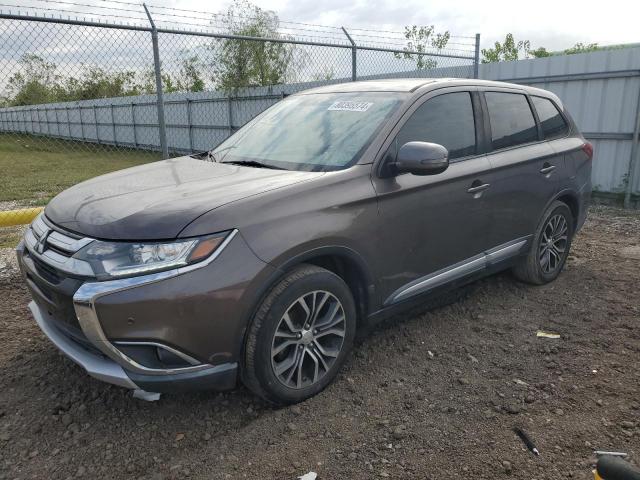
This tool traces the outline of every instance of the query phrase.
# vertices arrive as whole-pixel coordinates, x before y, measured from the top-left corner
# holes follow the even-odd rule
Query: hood
[[[324,173],[277,170],[208,162],[190,157],[180,157],[127,169],[94,178],[76,185],[57,195],[46,207],[45,214],[50,221],[66,229],[87,236],[103,239],[132,240],[174,239],[190,222],[207,212],[234,201],[322,176]]]

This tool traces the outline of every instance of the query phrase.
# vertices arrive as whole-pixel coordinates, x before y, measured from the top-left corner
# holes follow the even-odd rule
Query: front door
[[[476,96],[467,88],[451,88],[429,93],[409,110],[396,130],[382,162],[393,162],[400,146],[409,141],[424,141],[442,144],[449,150],[450,166],[442,173],[428,176],[385,174],[384,164],[374,172],[373,181],[377,195],[382,226],[376,239],[381,257],[377,274],[382,301],[386,304],[396,303],[465,274],[484,268],[484,258],[479,258],[488,247],[487,238],[489,216],[484,203],[486,177],[491,169],[487,157],[478,153],[479,130],[476,126],[474,112],[479,110]]]

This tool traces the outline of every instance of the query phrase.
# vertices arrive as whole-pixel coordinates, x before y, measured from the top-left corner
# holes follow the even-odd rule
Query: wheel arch
[[[580,204],[578,199],[578,195],[574,192],[570,191],[566,191],[556,197],[556,200],[560,201],[564,203],[568,206],[571,211],[574,221],[574,232],[577,227],[579,217],[580,213]]]
[[[312,264],[326,269],[339,276],[348,286],[354,298],[356,307],[359,326],[365,321],[369,312],[372,311],[375,291],[375,279],[367,263],[361,255],[351,248],[343,246],[326,246],[312,249],[296,255],[288,259],[277,267],[283,271],[288,271],[301,264]]]
[[[577,227],[579,216],[581,214],[579,197],[578,193],[571,189],[563,189],[555,194],[547,203],[542,211],[541,216],[539,223],[542,219],[542,216],[554,201],[560,201],[564,203],[568,206],[571,211],[574,221],[574,232]]]
[[[322,267],[334,273],[344,280],[353,295],[356,306],[358,328],[365,324],[369,313],[375,310],[375,278],[369,266],[362,256],[350,247],[333,245],[313,248],[291,256],[274,266],[276,269],[272,274],[262,285],[254,303],[248,311],[245,318],[244,325],[241,337],[240,354],[241,375],[243,368],[244,351],[249,329],[257,310],[268,293],[283,277],[288,272],[299,265],[307,263]]]

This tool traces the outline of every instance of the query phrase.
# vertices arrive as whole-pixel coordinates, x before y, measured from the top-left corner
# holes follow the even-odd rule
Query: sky
[[[543,46],[550,50],[561,50],[580,42],[604,45],[640,42],[640,28],[637,23],[640,16],[640,0],[629,1],[615,0],[601,1],[541,0],[521,2],[515,1],[455,0],[254,0],[254,4],[262,8],[276,11],[281,19],[330,25],[387,30],[402,30],[405,25],[435,25],[437,31],[449,30],[452,34],[465,35],[481,34],[481,44],[484,48],[503,38],[507,32],[513,33],[517,40],[530,40],[533,48]],[[154,4],[197,10],[225,11],[229,1],[175,0],[149,1]]]
[[[497,40],[502,41],[507,33],[513,33],[517,40],[529,40],[531,49],[544,47],[549,51],[561,51],[579,42],[606,45],[640,42],[640,1],[609,0],[604,2],[565,0],[510,1],[464,0],[249,0],[263,9],[274,11],[280,19],[282,28],[309,28],[292,22],[329,26],[329,41],[318,37],[323,27],[311,27],[315,32],[286,30],[284,34],[301,35],[313,33],[312,40],[348,44],[339,27],[346,26],[360,45],[401,49],[407,44],[401,33],[406,25],[434,25],[436,32],[450,31],[452,36],[445,53],[473,58],[474,34],[481,33],[481,48],[491,47]],[[10,75],[21,68],[19,60],[26,53],[36,53],[66,70],[66,75],[85,70],[84,64],[104,65],[106,59],[111,69],[145,70],[150,66],[150,43],[145,32],[101,31],[97,29],[69,29],[59,25],[47,24],[37,34],[23,23],[7,21],[0,24],[0,91]],[[130,22],[149,26],[139,0],[3,0],[0,10],[14,13],[78,17],[115,23]],[[233,0],[147,0],[159,27],[194,29],[193,24],[210,28],[216,16],[208,13],[225,13]],[[351,56],[347,50],[318,47],[308,49],[307,71],[300,73],[300,80],[323,78],[327,73],[341,78],[350,74]],[[358,74],[363,75],[415,70],[414,59],[397,59],[393,55],[377,52],[358,55]],[[211,40],[198,37],[164,35],[161,47],[164,69],[179,68],[179,52],[200,48],[200,54],[212,52],[205,47]],[[438,60],[438,67],[465,65],[470,66],[470,60],[450,58]],[[162,24],[163,19],[179,26]],[[463,76],[469,73],[453,74]]]

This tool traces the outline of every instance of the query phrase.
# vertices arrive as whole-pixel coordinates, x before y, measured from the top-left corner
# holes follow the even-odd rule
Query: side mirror
[[[432,175],[444,172],[449,167],[448,151],[445,147],[439,144],[417,141],[413,141],[404,144],[399,150],[395,164],[396,173],[403,173],[407,172],[416,175]]]

